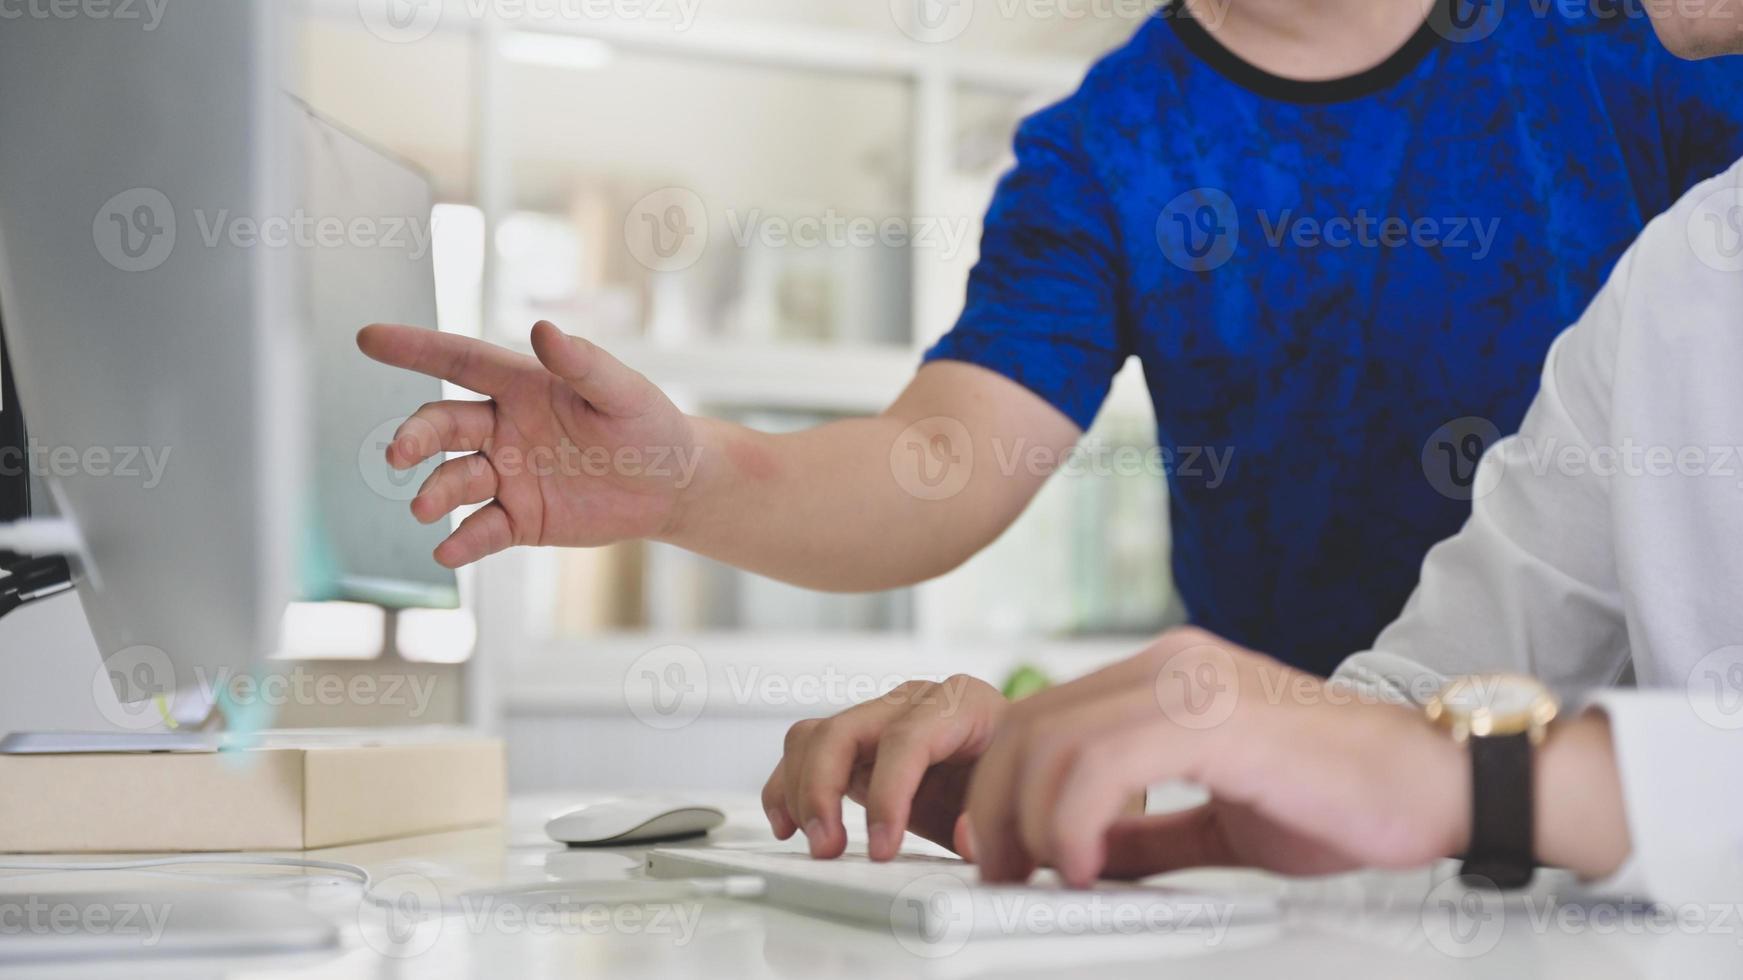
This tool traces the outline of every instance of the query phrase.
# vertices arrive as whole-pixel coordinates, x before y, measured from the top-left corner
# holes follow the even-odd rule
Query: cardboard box
[[[475,735],[336,733],[271,735],[260,739],[255,747],[222,753],[0,756],[0,852],[29,853],[303,850],[498,823],[505,808],[505,762],[502,741]]]

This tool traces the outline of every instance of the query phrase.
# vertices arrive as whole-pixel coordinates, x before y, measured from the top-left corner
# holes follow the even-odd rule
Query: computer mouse
[[[598,801],[558,815],[546,822],[546,832],[554,841],[573,846],[612,846],[669,840],[703,835],[725,823],[725,813],[716,807],[670,800],[631,797]]]

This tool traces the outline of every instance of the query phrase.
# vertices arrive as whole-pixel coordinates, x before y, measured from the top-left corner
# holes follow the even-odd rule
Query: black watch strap
[[[1460,873],[1468,884],[1489,884],[1502,890],[1522,888],[1531,881],[1536,865],[1534,853],[1533,746],[1529,732],[1500,736],[1472,737],[1467,740],[1472,770],[1472,815],[1470,843]]]

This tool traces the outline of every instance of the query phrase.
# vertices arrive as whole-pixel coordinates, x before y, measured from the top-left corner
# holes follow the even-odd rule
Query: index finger
[[[479,393],[493,396],[505,393],[531,372],[543,373],[543,368],[535,359],[480,340],[418,327],[393,324],[372,324],[359,331],[357,345],[369,357],[380,362],[445,380]]]

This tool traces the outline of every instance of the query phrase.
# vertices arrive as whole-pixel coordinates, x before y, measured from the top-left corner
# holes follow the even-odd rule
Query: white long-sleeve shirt
[[[1458,534],[1431,549],[1407,607],[1366,652],[1346,660],[1337,673],[1421,702],[1445,676],[1493,670],[1528,672],[1570,698],[1595,702],[1610,714],[1633,846],[1629,867],[1606,887],[1669,904],[1743,900],[1743,166],[1742,162],[1698,186],[1643,231],[1580,320],[1557,338],[1545,363],[1540,390],[1518,433],[1491,446],[1476,473],[1472,516]],[[1615,688],[1631,666],[1639,691]]]

